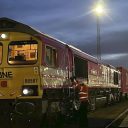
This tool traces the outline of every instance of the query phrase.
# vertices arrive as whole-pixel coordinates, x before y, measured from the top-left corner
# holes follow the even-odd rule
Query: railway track
[[[89,124],[89,128],[118,128],[118,127],[124,118],[128,113],[128,101],[122,101],[122,102],[114,104],[114,105],[109,106],[102,108],[100,108],[100,109],[93,112],[90,112],[88,115]]]
[[[88,128],[121,128],[123,127],[119,127],[119,126],[124,118],[125,118],[126,115],[128,115],[128,101],[122,101],[122,102],[114,104],[110,106],[106,106],[102,108],[100,108],[95,111],[89,113],[88,116]],[[80,128],[77,123],[73,120],[69,121],[65,122],[65,123],[62,128]],[[56,128],[58,128],[57,126]]]
[[[114,104],[110,106],[106,106],[102,108],[100,108],[95,111],[89,112],[88,115],[88,128],[121,128],[119,127],[118,127],[121,123],[124,118],[128,115],[128,100],[124,100],[126,101],[123,101],[119,103]],[[80,128],[77,123],[74,119],[70,120],[66,119],[66,122],[65,120],[61,126],[61,123],[60,121],[58,125],[52,127],[52,128],[76,128]],[[52,126],[49,126],[47,127],[44,128],[51,128],[51,127]],[[61,122],[62,120],[60,119]]]

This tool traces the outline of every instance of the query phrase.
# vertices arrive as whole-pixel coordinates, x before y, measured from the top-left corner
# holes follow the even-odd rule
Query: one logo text
[[[12,72],[0,72],[0,78],[12,78],[13,76]]]

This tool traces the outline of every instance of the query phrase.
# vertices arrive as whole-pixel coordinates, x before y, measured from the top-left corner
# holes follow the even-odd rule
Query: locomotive
[[[54,122],[49,119],[56,121],[61,117],[58,115],[63,115],[67,117],[72,115],[74,109],[78,110],[80,105],[78,94],[74,86],[72,86],[71,78],[75,77],[80,84],[85,84],[88,88],[88,97],[89,109],[95,110],[99,103],[109,104],[120,101],[121,98],[124,94],[127,98],[128,88],[128,70],[122,67],[117,68],[111,65],[106,64],[94,57],[84,52],[77,48],[36,30],[29,26],[11,19],[5,18],[0,18],[0,123],[2,128],[18,128],[22,127],[33,128],[42,128],[47,118],[52,124]]]

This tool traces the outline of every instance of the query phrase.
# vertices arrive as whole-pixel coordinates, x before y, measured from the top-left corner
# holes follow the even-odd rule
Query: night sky
[[[4,0],[0,2],[0,17],[7,17],[18,21],[31,26],[38,30],[62,41],[68,44],[71,44],[79,48],[85,52],[94,56],[96,56],[96,33],[97,35],[96,26],[96,17],[92,11],[92,8],[96,0]],[[106,5],[107,14],[103,16],[100,20],[101,38],[101,48],[102,58],[103,62],[116,66],[123,66],[128,68],[128,0],[103,0]]]

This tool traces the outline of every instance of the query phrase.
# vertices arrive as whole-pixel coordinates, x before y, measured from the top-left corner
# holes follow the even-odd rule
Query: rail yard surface
[[[128,108],[128,101],[122,101],[122,102],[111,105],[106,107],[106,106],[102,108],[100,108],[95,111],[89,112],[88,117],[88,128],[119,128],[120,125],[123,120],[128,114],[128,112],[124,113]],[[75,123],[77,122],[66,122],[68,123],[64,125],[64,128],[79,128],[79,126]]]
[[[122,101],[121,103],[117,103],[113,105],[105,107],[105,108],[100,109],[93,112],[90,112],[88,116],[89,122],[89,128],[104,128],[108,126],[109,126],[109,127],[110,128],[117,128],[118,126],[126,115],[128,113],[126,113],[119,118],[118,120],[115,120],[116,118],[127,109],[128,109],[128,101]],[[114,123],[110,125],[110,127],[109,124],[114,120],[116,121],[114,122],[112,122]]]

